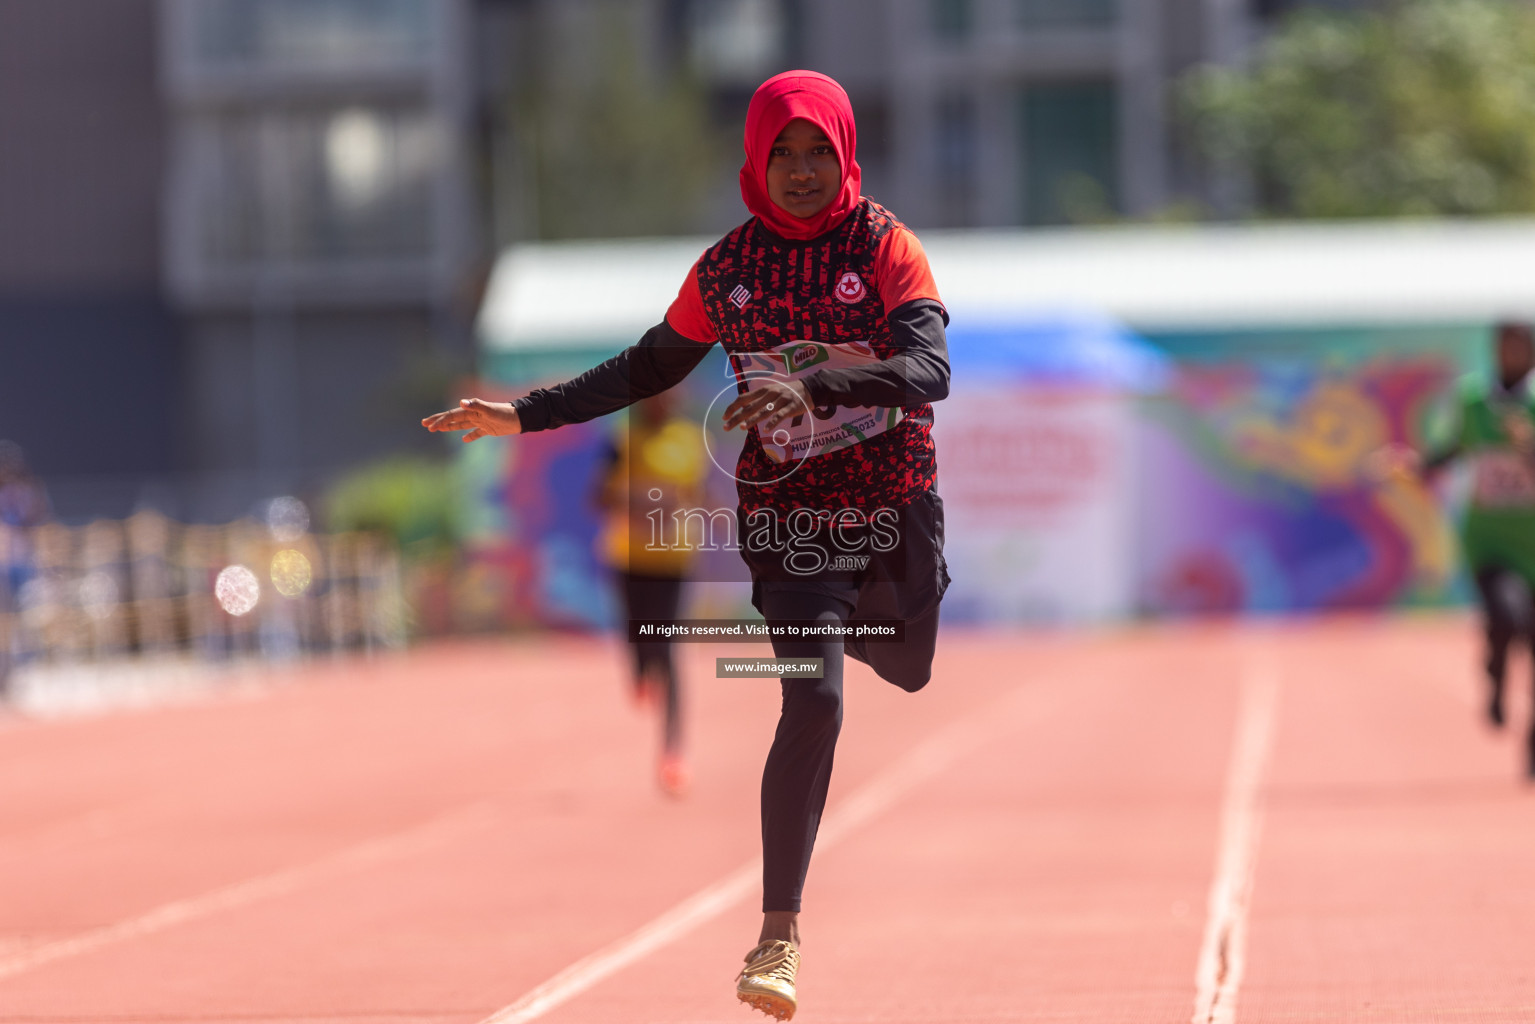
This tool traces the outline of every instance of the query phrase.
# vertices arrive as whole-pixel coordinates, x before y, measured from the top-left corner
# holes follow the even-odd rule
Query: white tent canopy
[[[1121,227],[1039,231],[934,231],[921,233],[943,298],[954,315],[1079,306],[1102,311],[1141,331],[1487,321],[1510,316],[1535,316],[1535,219],[1489,221],[1409,221],[1177,227]],[[515,247],[499,257],[477,325],[483,347],[492,352],[544,350],[636,339],[660,319],[694,261],[712,238],[533,244]]]

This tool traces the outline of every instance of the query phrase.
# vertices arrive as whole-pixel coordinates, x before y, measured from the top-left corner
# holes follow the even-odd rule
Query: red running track
[[[909,696],[850,666],[847,715],[827,820],[806,895],[800,1016],[804,1022],[1497,1022],[1535,1019],[1535,974],[1525,950],[1535,916],[1535,796],[1521,780],[1520,742],[1480,724],[1475,634],[1469,619],[1435,616],[1055,635],[946,632],[930,688]],[[582,640],[466,643],[274,673],[261,695],[67,722],[11,721],[0,728],[0,1022],[300,1022],[318,1024],[766,1020],[734,1002],[732,977],[756,933],[757,782],[776,713],[776,682],[713,680],[714,645],[686,647],[695,790],[679,803],[654,788],[655,725],[625,701],[618,646]],[[1522,688],[1512,716],[1519,732],[1530,713]]]

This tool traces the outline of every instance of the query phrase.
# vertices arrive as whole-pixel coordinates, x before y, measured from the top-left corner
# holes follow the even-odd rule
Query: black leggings
[[[823,658],[824,673],[820,679],[782,678],[782,711],[762,779],[762,829],[764,868],[764,911],[800,911],[802,891],[818,827],[825,806],[843,709],[843,640],[821,638],[804,640],[774,639],[773,646],[777,658]],[[907,622],[905,643],[848,646],[845,652],[871,665],[880,676],[911,693],[921,689],[929,680],[939,612],[936,603],[929,614]],[[822,623],[844,623],[850,618],[858,594],[855,586],[839,596],[836,588],[786,589],[768,583],[761,589],[762,609],[766,621],[807,620]]]
[[[661,687],[663,710],[663,748],[673,754],[681,749],[682,737],[680,685],[675,666],[671,639],[632,643],[635,684],[642,685],[647,678]],[[621,571],[618,576],[625,605],[626,619],[676,620],[680,611],[683,580],[678,577],[653,576]]]
[[[1528,640],[1530,629],[1530,610],[1525,604],[1528,599],[1522,591],[1517,575],[1512,570],[1494,566],[1476,568],[1474,575],[1482,606],[1484,630],[1487,644],[1486,667],[1495,699],[1501,699],[1505,679],[1508,655],[1513,642],[1522,636]]]

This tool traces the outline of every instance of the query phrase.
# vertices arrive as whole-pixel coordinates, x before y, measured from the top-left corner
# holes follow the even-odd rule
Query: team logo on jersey
[[[866,293],[865,285],[858,274],[850,271],[841,276],[835,288],[836,299],[846,304],[855,304],[862,300]]]
[[[737,285],[735,289],[730,293],[729,298],[732,303],[736,306],[738,310],[742,309],[751,300],[751,292],[741,285]]]

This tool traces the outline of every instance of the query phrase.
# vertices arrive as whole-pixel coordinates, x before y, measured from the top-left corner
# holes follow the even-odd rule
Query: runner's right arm
[[[1465,453],[1468,412],[1472,394],[1469,381],[1461,380],[1451,395],[1435,409],[1427,430],[1428,443],[1419,455],[1418,473],[1424,480],[1432,480]]]

